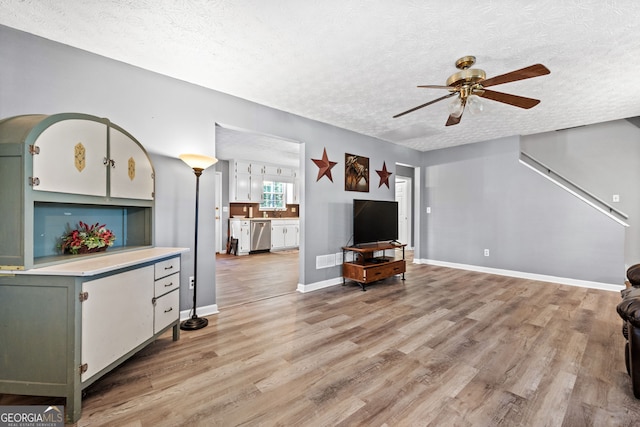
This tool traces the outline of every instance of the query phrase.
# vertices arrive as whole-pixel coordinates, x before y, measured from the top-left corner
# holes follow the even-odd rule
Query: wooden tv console
[[[343,286],[347,279],[352,280],[359,283],[363,291],[366,290],[365,285],[369,283],[384,279],[395,275],[402,274],[402,280],[405,280],[404,274],[406,270],[405,251],[406,244],[386,243],[374,243],[355,246],[348,246],[342,247],[344,261],[348,252],[353,252],[353,261],[342,263]],[[402,258],[397,260],[394,256],[387,257],[385,251],[399,249],[402,248]],[[383,251],[382,256],[375,256],[375,252]]]

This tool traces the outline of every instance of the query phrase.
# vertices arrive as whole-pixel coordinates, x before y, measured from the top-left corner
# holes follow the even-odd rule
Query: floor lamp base
[[[206,327],[208,324],[208,318],[194,316],[180,323],[180,329],[185,330],[197,330]]]

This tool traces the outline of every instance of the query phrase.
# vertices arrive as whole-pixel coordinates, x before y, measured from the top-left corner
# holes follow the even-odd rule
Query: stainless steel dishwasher
[[[251,252],[260,251],[266,251],[270,250],[271,246],[271,220],[251,220],[250,233],[251,242],[250,249]]]

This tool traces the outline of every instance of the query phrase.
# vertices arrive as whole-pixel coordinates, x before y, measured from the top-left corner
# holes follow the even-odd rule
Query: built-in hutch
[[[27,115],[0,120],[0,393],[66,397],[66,419],[74,423],[81,415],[81,391],[169,329],[173,329],[173,340],[179,339],[180,255],[185,248],[157,248],[153,246],[154,190],[154,170],[146,151],[132,135],[107,119],[81,114],[68,113],[51,115]],[[65,231],[75,228],[79,221],[104,224],[117,235],[115,243],[104,254],[68,255],[60,252],[58,245]]]

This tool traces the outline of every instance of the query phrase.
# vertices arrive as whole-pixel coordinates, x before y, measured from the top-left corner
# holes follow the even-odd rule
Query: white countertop
[[[250,218],[246,217],[241,218],[231,217],[230,220],[241,221],[265,220],[299,220],[299,217],[254,217]]]
[[[30,275],[80,276],[91,276],[107,272],[166,257],[180,254],[191,250],[188,248],[156,247],[129,251],[123,251],[111,254],[77,260],[49,266],[20,271],[13,270],[7,271],[0,271],[3,274]]]

